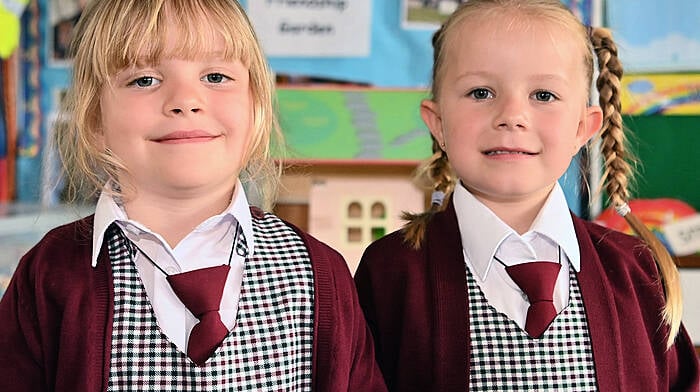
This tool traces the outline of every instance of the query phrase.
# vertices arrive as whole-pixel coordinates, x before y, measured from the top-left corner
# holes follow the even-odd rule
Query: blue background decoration
[[[620,57],[628,72],[663,72],[700,71],[700,8],[698,0],[645,0],[642,7],[638,0],[611,0],[606,2],[607,25],[613,31],[620,53]]]
[[[351,0],[355,1],[371,1],[371,35],[370,56],[360,58],[321,58],[315,59],[287,57],[269,57],[271,66],[275,72],[296,75],[311,75],[321,77],[369,84],[378,87],[389,87],[414,88],[427,87],[430,82],[432,63],[432,53],[431,38],[436,28],[403,28],[402,4],[407,0]],[[590,24],[592,8],[592,0],[563,0],[586,24]],[[242,0],[241,4],[246,6],[248,2],[257,0]]]

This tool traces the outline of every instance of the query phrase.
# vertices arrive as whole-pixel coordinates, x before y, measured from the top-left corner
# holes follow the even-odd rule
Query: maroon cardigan
[[[367,320],[374,334],[378,360],[390,391],[467,391],[469,387],[469,323],[467,289],[462,245],[453,203],[430,220],[423,248],[415,250],[405,243],[400,232],[393,233],[373,243],[365,252],[355,275],[360,300]],[[664,300],[657,270],[649,251],[637,239],[582,220],[574,216],[574,225],[581,252],[581,270],[578,276],[589,327],[598,384],[600,391],[699,391],[698,359],[684,327],[669,351],[665,349],[667,328],[662,322],[660,315]]]
[[[113,289],[111,267],[104,241],[96,268],[91,267],[90,258],[92,247],[92,217],[52,230],[22,259],[5,294],[0,302],[0,391],[106,391],[109,372],[112,322],[113,318]],[[386,391],[376,362],[371,336],[358,303],[352,278],[341,255],[314,238],[295,228],[308,246],[313,266],[315,291],[313,358],[313,391]],[[261,217],[261,210],[252,209],[254,219]]]

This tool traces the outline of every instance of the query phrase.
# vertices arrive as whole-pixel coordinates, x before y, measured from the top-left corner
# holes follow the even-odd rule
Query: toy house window
[[[372,227],[371,232],[371,240],[373,241],[378,239],[382,237],[386,234],[386,228],[382,226],[380,227]]]
[[[347,205],[347,217],[350,224],[347,228],[347,241],[350,243],[357,243],[362,242],[363,232],[361,225],[363,207],[361,203],[357,201],[353,201]]]
[[[371,229],[370,227],[371,239],[372,241],[376,240],[382,237],[386,234],[386,205],[382,202],[374,202],[371,207]]]
[[[372,205],[371,210],[371,215],[372,219],[384,219],[386,216],[386,209],[383,203],[379,202],[376,202]]]
[[[360,227],[348,227],[347,232],[347,238],[348,242],[353,243],[357,243],[362,241],[362,228]]]
[[[351,200],[346,205],[345,230],[345,235],[347,243],[360,244],[366,244],[382,237],[387,233],[388,221],[387,205],[385,201],[367,200]]]
[[[362,210],[363,210],[362,206],[359,202],[355,201],[349,204],[347,210],[347,217],[350,218],[356,218],[358,219],[362,217]]]

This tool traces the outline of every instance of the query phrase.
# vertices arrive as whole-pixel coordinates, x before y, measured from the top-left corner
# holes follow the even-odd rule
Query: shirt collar
[[[506,224],[487,207],[472,195],[462,184],[458,183],[455,189],[453,199],[462,242],[465,255],[481,278],[484,279],[488,273],[493,262],[493,258],[502,242],[510,235],[519,235]],[[560,246],[576,271],[580,271],[580,251],[573,225],[573,221],[561,186],[556,183],[542,209],[536,218],[529,232],[534,231],[549,238]]]
[[[131,224],[145,231],[151,231],[138,222],[129,219],[124,209],[115,200],[110,193],[109,185],[106,185],[100,195],[97,202],[95,211],[93,229],[93,243],[91,264],[94,268],[97,264],[97,261],[106,231],[111,224],[117,222],[123,222]],[[253,255],[254,251],[254,241],[252,220],[250,209],[244,189],[240,181],[237,181],[232,199],[227,208],[220,214],[211,217],[198,226],[195,230],[205,230],[221,221],[221,217],[229,215],[238,221],[243,232],[248,250],[248,255]]]
[[[563,190],[557,181],[547,201],[533,223],[531,231],[535,231],[549,238],[560,246],[562,251],[568,258],[575,271],[580,272],[580,250],[570,210],[569,210]]]

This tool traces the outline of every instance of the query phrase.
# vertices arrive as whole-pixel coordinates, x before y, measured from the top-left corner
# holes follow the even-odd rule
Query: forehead
[[[558,20],[511,10],[497,12],[489,9],[487,16],[482,13],[466,16],[457,24],[446,38],[446,64],[467,62],[471,64],[477,64],[500,59],[508,59],[525,61],[543,57],[536,65],[545,69],[556,65],[546,62],[545,58],[558,60],[558,64],[583,64],[583,59],[586,48],[585,43],[580,40],[576,32]]]
[[[165,58],[177,58],[191,60],[211,56],[214,52],[218,57],[228,60],[239,60],[247,67],[254,42],[245,21],[240,19],[240,15],[233,12],[209,12],[200,7],[182,7],[168,6],[168,4],[175,4],[166,1],[162,9],[149,15],[138,14],[121,16],[129,22],[122,24],[119,35],[123,38],[113,37],[114,45],[107,46],[107,59],[111,64],[112,73],[139,63],[156,63]]]

